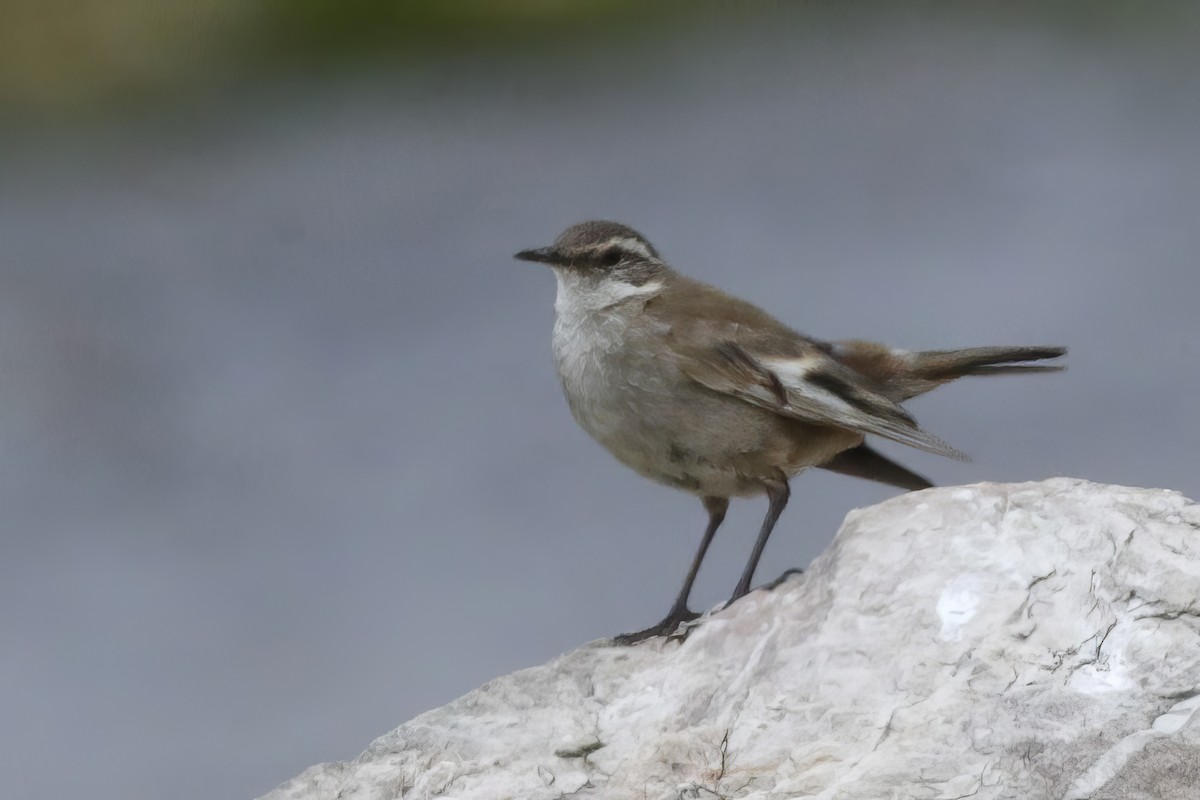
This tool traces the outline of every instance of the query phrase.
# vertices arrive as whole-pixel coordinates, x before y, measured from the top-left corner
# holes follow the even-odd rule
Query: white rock
[[[500,678],[383,736],[355,761],[317,766],[275,790],[268,799],[344,800],[454,798],[486,800],[562,798],[818,798],[822,800],[943,799],[1200,798],[1200,507],[1175,493],[1057,479],[1041,483],[961,487],[908,494],[850,514],[833,544],[807,571],[707,618],[684,643],[654,641],[626,649],[595,642],[545,665]]]

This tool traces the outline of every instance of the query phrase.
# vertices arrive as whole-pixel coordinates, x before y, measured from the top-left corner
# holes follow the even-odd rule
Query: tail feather
[[[822,469],[889,485],[908,490],[919,490],[934,486],[929,480],[882,455],[865,444],[861,444],[854,448],[841,452],[828,461],[817,466]]]
[[[947,351],[925,351],[908,354],[906,368],[897,378],[900,384],[905,385],[905,398],[921,394],[959,377],[1005,374],[1056,372],[1064,370],[1066,366],[1059,364],[1034,364],[1024,363],[1061,357],[1067,353],[1066,347],[1046,346],[1025,346],[1021,347],[986,347]]]
[[[927,351],[910,354],[910,370],[927,379],[950,379],[973,374],[993,374],[1000,371],[997,366],[1056,358],[1066,355],[1066,348],[1043,346],[1025,347],[986,347],[947,351]],[[1029,365],[1023,365],[1025,369],[1019,371],[1028,371]],[[1040,365],[1042,369],[1036,371],[1045,371],[1045,365]]]
[[[1067,370],[1066,365],[1022,365],[986,365],[974,368],[968,372],[961,373],[965,375],[987,375],[1033,373],[1060,372]]]
[[[1060,364],[1032,364],[1026,363],[1061,357],[1067,353],[1066,347],[1040,346],[983,347],[955,350],[906,352],[870,342],[844,341],[832,344],[833,355],[844,364],[874,380],[886,396],[896,401],[902,401],[929,391],[943,384],[965,376],[1050,372],[1062,371],[1066,368]]]

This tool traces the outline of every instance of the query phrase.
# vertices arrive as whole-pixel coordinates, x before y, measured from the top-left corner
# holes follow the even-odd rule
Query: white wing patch
[[[784,384],[789,386],[802,384],[811,370],[819,364],[821,359],[817,356],[806,356],[797,358],[784,358],[770,357],[759,359],[761,364],[774,372]]]
[[[807,380],[808,375],[821,364],[823,357],[818,355],[813,355],[796,358],[763,358],[759,360],[761,364],[775,374],[786,389],[823,406],[845,413],[853,411],[849,403],[837,394]]]
[[[840,379],[853,396],[844,396],[836,391],[837,385],[827,386],[817,377],[832,366],[824,354],[815,353],[792,358],[764,357],[755,360],[774,375],[786,391],[787,397],[783,410],[807,418],[882,436],[916,448],[958,459],[965,459],[964,455],[936,437],[919,428],[900,406],[862,386]],[[763,401],[766,391],[755,391],[755,400]]]

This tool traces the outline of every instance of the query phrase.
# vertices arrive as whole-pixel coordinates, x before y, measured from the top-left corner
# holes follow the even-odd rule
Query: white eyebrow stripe
[[[626,251],[635,253],[645,259],[649,259],[653,257],[651,253],[644,243],[635,238],[618,236],[606,241],[602,249],[616,247]]]

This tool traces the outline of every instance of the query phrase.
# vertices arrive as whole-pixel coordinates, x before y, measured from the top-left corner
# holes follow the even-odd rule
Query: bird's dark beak
[[[544,247],[542,248],[524,250],[514,254],[516,259],[520,260],[550,264],[561,263],[562,257],[554,247]]]

